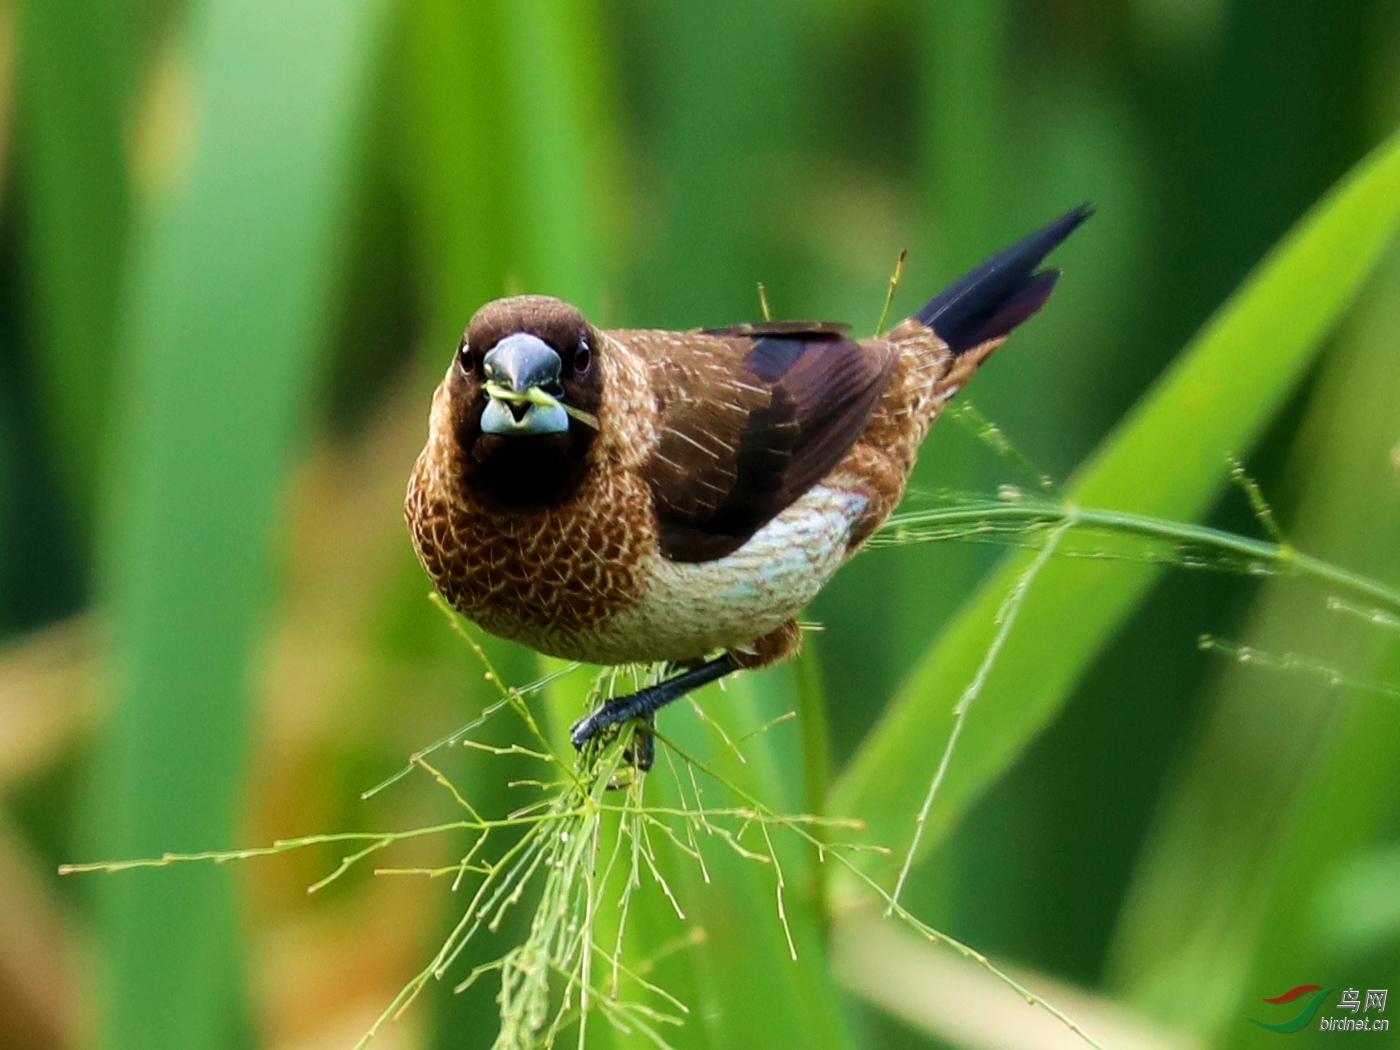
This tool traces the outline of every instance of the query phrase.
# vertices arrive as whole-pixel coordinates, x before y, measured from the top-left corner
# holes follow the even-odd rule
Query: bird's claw
[[[596,724],[596,712],[576,721],[570,728],[570,741],[576,749],[581,750],[586,743],[597,731],[600,727]]]

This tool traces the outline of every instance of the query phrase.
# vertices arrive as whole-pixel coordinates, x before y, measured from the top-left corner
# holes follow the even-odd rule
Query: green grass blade
[[[643,84],[654,130],[644,127],[639,139],[654,170],[642,173],[658,221],[638,221],[639,249],[634,265],[634,316],[638,324],[678,328],[753,319],[762,314],[755,287],[762,280],[778,318],[818,308],[803,304],[791,240],[774,238],[775,217],[801,182],[785,167],[793,151],[804,98],[821,99],[807,31],[811,8],[791,0],[762,4],[731,0],[707,3],[638,5],[636,23],[648,45]]]
[[[1262,668],[1255,663],[1223,667],[1207,723],[1167,801],[1131,886],[1114,947],[1114,981],[1154,1016],[1234,1046],[1265,1046],[1271,1037],[1246,1019],[1283,1020],[1258,1000],[1299,983],[1296,973],[1376,973],[1372,945],[1354,939],[1338,920],[1342,908],[1326,892],[1337,873],[1369,847],[1388,844],[1400,804],[1400,711],[1394,695],[1378,695],[1351,678],[1400,687],[1400,632],[1327,607],[1334,590],[1270,581],[1261,591],[1242,639],[1259,653],[1295,655],[1333,669],[1337,678]],[[1393,338],[1400,317],[1400,262],[1395,253],[1364,323],[1352,327],[1319,381],[1286,471],[1303,490],[1289,529],[1299,543],[1389,580],[1400,576],[1400,496],[1391,462],[1396,404],[1400,402],[1400,361]]]
[[[602,31],[599,5],[593,0],[512,0],[501,5],[505,73],[517,152],[515,170],[520,188],[523,275],[530,283],[530,290],[568,298],[588,316],[601,321],[610,282],[611,256],[607,239],[616,229],[612,207],[615,186],[616,116],[609,103],[607,48]]]
[[[126,416],[115,435],[117,455],[109,492],[103,588],[111,635],[110,685],[113,703],[92,785],[97,822],[88,847],[101,858],[227,846],[237,811],[247,722],[249,659],[268,593],[269,534],[297,430],[303,421],[334,272],[334,236],[347,196],[354,133],[364,96],[381,0],[211,0],[193,7],[189,29],[194,114],[189,162],[153,215],[137,257],[124,341]],[[152,1050],[229,1045],[235,1030],[234,908],[226,873],[211,868],[104,879],[97,884],[103,967],[102,1045]]]
[[[435,384],[472,312],[483,302],[501,295],[514,257],[514,186],[509,174],[513,165],[501,163],[509,148],[504,112],[506,96],[497,4],[490,3],[461,4],[450,0],[423,0],[401,6],[401,57],[404,67],[400,80],[403,175],[410,192],[428,294],[428,324],[424,347],[425,369]]]
[[[945,279],[953,279],[961,267],[984,255],[988,236],[1004,233],[1006,202],[999,191],[1004,169],[1006,109],[1007,69],[1011,49],[1011,5],[1005,0],[953,0],[920,8],[919,31],[925,55],[919,66],[926,125],[922,136],[925,194],[939,219],[940,268]]]
[[[1400,212],[1400,138],[1392,138],[1356,168],[1277,248],[1186,349],[1174,366],[1080,471],[1070,490],[1073,501],[1191,521],[1207,511],[1227,474],[1226,456],[1247,449],[1289,394],[1389,242]],[[1050,562],[1028,595],[1018,622],[965,723],[960,746],[929,817],[921,848],[926,850],[1011,762],[1063,704],[1089,663],[1145,595],[1161,570],[1157,567],[1077,561]],[[831,812],[857,815],[869,821],[873,838],[903,852],[911,841],[923,796],[953,723],[949,712],[975,673],[996,634],[995,615],[1034,555],[1026,552],[1008,559],[928,650],[839,783]]]
[[[128,226],[127,158],[124,131],[132,61],[137,46],[130,13],[108,0],[34,0],[21,5],[19,87],[21,114],[20,161],[24,185],[25,245],[38,351],[36,355],[49,432],[72,505],[88,524],[95,480],[106,435],[118,305]]]

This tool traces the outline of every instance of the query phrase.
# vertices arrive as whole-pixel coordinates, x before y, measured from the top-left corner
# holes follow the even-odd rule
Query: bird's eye
[[[478,379],[484,378],[484,369],[482,359],[474,357],[471,347],[464,341],[458,349],[457,364],[463,374],[469,376],[474,376]]]
[[[576,373],[582,375],[587,373],[591,364],[591,352],[586,340],[580,340],[573,356],[573,366]]]

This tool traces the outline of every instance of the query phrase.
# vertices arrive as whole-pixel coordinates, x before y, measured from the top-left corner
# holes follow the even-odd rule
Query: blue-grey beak
[[[558,353],[542,340],[530,334],[518,332],[504,338],[484,356],[484,366],[489,402],[482,414],[481,425],[483,433],[507,435],[534,435],[566,432],[569,426],[569,418],[563,407],[557,403],[539,403],[512,396],[538,391],[552,398],[562,397],[562,362]]]

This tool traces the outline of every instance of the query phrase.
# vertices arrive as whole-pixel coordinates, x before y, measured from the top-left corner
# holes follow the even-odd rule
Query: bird
[[[663,664],[670,677],[608,701],[572,725],[571,740],[578,749],[625,720],[641,718],[633,760],[644,771],[652,761],[651,727],[658,709],[710,681],[792,657],[802,645],[797,615],[898,505],[922,440],[937,416],[995,349],[1046,303],[1060,275],[1042,261],[1094,212],[1087,202],[1067,212],[966,272],[885,333],[854,340],[849,325],[834,322],[767,321],[693,330],[600,330],[569,302],[543,295],[517,295],[488,302],[472,316],[431,402],[427,440],[407,484],[405,516],[420,563],[448,604],[487,632],[566,660],[602,665]]]

